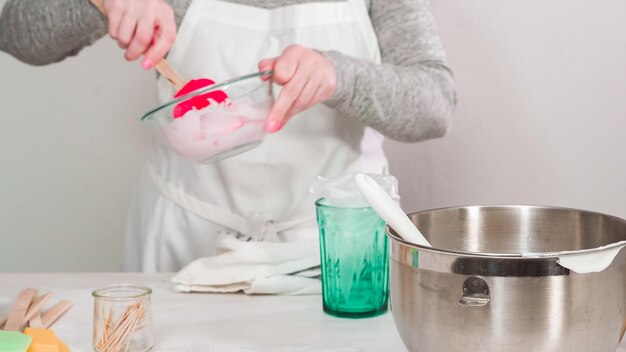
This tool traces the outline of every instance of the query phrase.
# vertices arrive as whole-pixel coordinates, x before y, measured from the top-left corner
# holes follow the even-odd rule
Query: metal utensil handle
[[[163,58],[157,62],[154,68],[162,75],[174,86],[177,91],[183,88],[187,81],[182,78],[171,66],[167,61],[167,60]],[[90,0],[94,6],[98,8],[102,14],[106,14],[104,7],[104,0]]]

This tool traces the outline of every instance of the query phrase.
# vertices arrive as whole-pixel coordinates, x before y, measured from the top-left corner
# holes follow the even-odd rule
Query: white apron
[[[322,104],[318,105],[292,118],[280,132],[267,136],[262,145],[248,152],[214,164],[201,165],[178,156],[161,145],[157,145],[141,175],[131,206],[125,246],[125,270],[150,272],[161,271],[176,271],[194,259],[215,254],[215,242],[220,232],[259,241],[291,241],[317,237],[314,200],[307,190],[317,176],[333,177],[349,172],[383,173],[388,169],[380,134]],[[206,77],[220,81],[256,71],[260,59],[278,56],[288,45],[297,44],[320,50],[336,50],[350,56],[380,63],[380,51],[364,0],[292,5],[270,10],[220,1],[193,0],[188,10],[168,59],[183,77],[194,78]],[[160,103],[170,100],[174,91],[162,77],[158,83]]]

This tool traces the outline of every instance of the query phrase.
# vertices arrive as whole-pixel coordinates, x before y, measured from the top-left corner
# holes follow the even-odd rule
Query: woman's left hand
[[[292,116],[332,97],[336,87],[336,72],[330,61],[322,54],[314,50],[297,45],[290,45],[279,57],[262,60],[259,64],[260,71],[274,70],[273,81],[283,87],[270,112],[265,126],[266,130],[272,133],[280,130]]]

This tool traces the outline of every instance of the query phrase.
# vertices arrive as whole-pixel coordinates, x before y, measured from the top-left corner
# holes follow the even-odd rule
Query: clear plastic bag
[[[327,205],[342,207],[361,207],[370,206],[362,196],[354,181],[355,173],[348,173],[336,178],[330,179],[320,177],[309,187],[309,193],[313,195],[318,199],[324,198]],[[376,182],[395,200],[399,201],[400,197],[398,191],[398,179],[392,175],[385,175],[367,174]]]

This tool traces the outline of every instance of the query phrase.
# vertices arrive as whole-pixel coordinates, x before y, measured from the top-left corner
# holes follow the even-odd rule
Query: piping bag
[[[357,174],[355,177],[355,182],[362,194],[381,218],[387,222],[401,237],[410,242],[423,246],[432,247],[430,244],[394,201],[369,176],[362,174]],[[527,258],[544,258],[557,257],[557,262],[559,265],[577,273],[585,273],[600,272],[606,269],[611,264],[622,248],[626,247],[626,240],[595,248],[572,251],[549,252],[535,253],[522,253],[522,257]]]
[[[174,86],[177,91],[173,98],[179,98],[199,89],[208,87],[216,83],[212,80],[207,78],[194,79],[187,82],[173,69],[164,57],[153,67],[170,82]],[[212,101],[219,103],[225,102],[228,97],[226,93],[220,90],[216,90],[194,96],[177,104],[173,110],[173,115],[174,119],[183,117],[185,113],[193,109],[200,110],[210,105]],[[104,8],[104,0],[90,0],[95,7],[103,14],[106,15]]]

